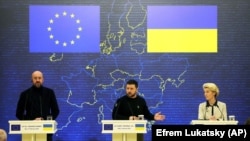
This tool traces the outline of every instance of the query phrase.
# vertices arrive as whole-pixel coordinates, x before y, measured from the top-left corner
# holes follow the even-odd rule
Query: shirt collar
[[[210,105],[208,101],[206,101],[206,107],[213,106],[218,106],[217,101],[217,99],[213,105]]]

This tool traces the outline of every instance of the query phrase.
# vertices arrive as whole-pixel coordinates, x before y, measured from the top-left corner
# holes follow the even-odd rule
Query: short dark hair
[[[138,87],[138,82],[136,80],[132,79],[128,80],[126,84],[130,84],[128,85],[133,84],[134,84],[137,89]]]

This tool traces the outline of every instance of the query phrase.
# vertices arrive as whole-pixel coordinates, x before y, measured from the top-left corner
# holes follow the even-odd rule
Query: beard
[[[137,93],[127,93],[127,96],[131,98],[135,98],[136,94]]]
[[[34,84],[35,87],[40,88],[42,84],[38,82]]]

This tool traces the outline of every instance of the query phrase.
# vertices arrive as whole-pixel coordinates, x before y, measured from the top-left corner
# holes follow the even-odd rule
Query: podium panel
[[[112,141],[143,141],[143,134],[147,133],[147,127],[146,129],[147,120],[102,120],[102,133],[111,133],[112,135]]]
[[[228,121],[230,120],[224,121],[210,120],[193,120],[189,123],[192,125],[237,125],[238,123],[238,121]]]
[[[47,139],[47,134],[52,134],[56,133],[57,129],[57,122],[54,120],[13,120],[9,121],[9,134],[21,134],[22,136],[22,141],[46,141]]]
[[[47,134],[22,134],[22,141],[46,141],[47,139]]]
[[[112,141],[137,141],[137,134],[133,133],[126,133],[128,134],[120,133],[113,133],[112,136]]]

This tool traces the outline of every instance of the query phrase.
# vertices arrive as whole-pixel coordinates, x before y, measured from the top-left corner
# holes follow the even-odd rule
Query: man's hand
[[[154,115],[154,120],[160,120],[161,121],[165,119],[165,115],[162,115],[161,112],[159,112]]]
[[[138,117],[134,116],[130,116],[129,119],[130,120],[138,120]]]
[[[43,120],[43,118],[42,117],[39,117],[35,118],[35,120]]]

